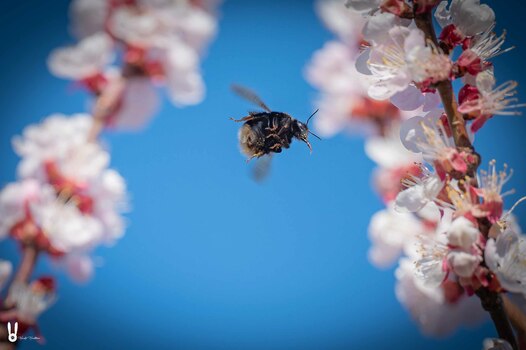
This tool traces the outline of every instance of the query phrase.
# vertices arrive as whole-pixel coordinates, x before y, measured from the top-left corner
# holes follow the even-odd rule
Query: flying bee
[[[295,138],[306,143],[312,153],[312,147],[308,139],[309,133],[319,139],[320,138],[309,130],[308,125],[311,118],[316,114],[317,110],[308,118],[306,123],[297,120],[285,113],[281,112],[271,111],[267,106],[255,93],[248,89],[237,85],[233,85],[232,90],[241,97],[261,107],[265,111],[259,112],[249,112],[249,115],[239,119],[229,118],[236,122],[244,122],[239,131],[238,135],[241,151],[248,157],[247,162],[253,158],[257,158],[274,153],[281,153],[283,148],[288,149],[292,141]]]

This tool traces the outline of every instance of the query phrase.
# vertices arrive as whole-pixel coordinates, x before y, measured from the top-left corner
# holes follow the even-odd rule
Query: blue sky
[[[137,348],[226,349],[325,349],[370,348],[413,349],[480,348],[482,339],[495,333],[490,323],[475,330],[461,330],[449,339],[431,340],[423,337],[395,298],[393,272],[377,270],[367,262],[368,240],[366,234],[370,216],[383,207],[370,186],[370,173],[375,165],[364,156],[362,140],[341,135],[321,142],[314,140],[312,156],[305,145],[297,143],[274,159],[271,176],[263,185],[254,183],[237,145],[237,125],[227,118],[243,116],[250,106],[231,93],[228,87],[233,81],[255,88],[269,106],[304,120],[312,111],[316,91],[305,82],[302,72],[312,53],[332,37],[315,15],[313,4],[307,1],[229,1],[223,5],[218,35],[202,65],[208,91],[206,100],[197,106],[177,110],[166,99],[162,109],[144,133],[105,133],[104,139],[112,153],[112,165],[127,179],[133,210],[127,216],[130,225],[124,238],[111,248],[102,248],[95,253],[103,264],[88,285],[76,285],[58,271],[59,300],[40,320],[49,349]],[[51,49],[73,42],[67,31],[67,1],[27,1],[7,4],[0,18],[0,39],[4,47],[0,60],[2,120],[0,131],[0,186],[14,180],[17,159],[10,146],[10,138],[27,126],[54,112],[71,113],[86,111],[86,94],[71,89],[69,83],[50,76],[44,63]],[[510,204],[526,193],[524,155],[526,120],[522,117],[496,117],[477,135],[476,146],[486,162],[493,158],[509,164],[516,172],[509,186],[518,192],[508,198]],[[503,2],[491,1],[497,15],[498,30],[507,27],[509,42],[518,48],[496,60],[496,76],[500,83],[510,79],[519,80],[519,99],[526,101],[526,77],[522,68],[526,51],[519,9]],[[11,242],[0,243],[0,255],[17,261],[16,246]],[[37,273],[54,271],[45,258],[38,264]],[[20,349],[40,348],[27,340]],[[523,224],[526,207],[516,209]]]

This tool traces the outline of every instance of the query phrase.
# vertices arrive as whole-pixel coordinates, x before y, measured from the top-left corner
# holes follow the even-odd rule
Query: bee
[[[239,119],[230,118],[232,121],[244,123],[240,129],[238,135],[241,151],[248,157],[247,162],[254,158],[258,158],[275,153],[281,153],[283,149],[289,148],[291,143],[294,138],[306,143],[312,154],[312,147],[308,139],[309,133],[319,139],[321,139],[309,130],[308,123],[318,110],[311,114],[306,123],[297,120],[286,113],[273,111],[252,91],[246,88],[234,84],[231,89],[238,95],[262,108],[265,111],[257,112],[249,112],[249,115]]]

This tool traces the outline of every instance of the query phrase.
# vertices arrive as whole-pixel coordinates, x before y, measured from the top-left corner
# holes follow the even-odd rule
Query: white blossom
[[[104,70],[105,66],[111,62],[114,56],[113,51],[113,42],[111,38],[104,33],[98,33],[85,38],[75,46],[55,49],[50,55],[47,62],[51,72],[58,77],[75,80],[79,80],[99,74]]]
[[[400,264],[395,273],[397,279],[396,288],[396,295],[401,304],[410,312],[412,317],[425,335],[444,336],[452,333],[461,326],[476,326],[486,319],[487,315],[480,305],[480,301],[476,298],[469,298],[465,296],[460,296],[460,299],[454,303],[447,302],[442,288],[427,285],[420,279],[415,276],[415,267],[412,261],[407,258],[400,259]]]
[[[482,260],[480,256],[472,254],[468,252],[460,250],[453,250],[448,253],[447,258],[448,264],[454,273],[459,277],[463,277],[468,278],[472,276]]]
[[[431,173],[427,168],[423,168],[423,174],[419,176],[412,175],[403,181],[407,188],[399,193],[396,199],[396,210],[400,212],[415,212],[422,209],[427,204],[436,200],[439,194],[444,187],[444,181],[440,179],[436,173]]]
[[[459,247],[466,250],[470,248],[476,242],[479,237],[480,233],[479,231],[472,222],[464,217],[459,217],[453,221],[447,232],[447,236],[449,244]]]
[[[11,286],[8,297],[9,302],[16,303],[16,315],[17,319],[29,325],[34,325],[39,315],[51,306],[56,301],[56,295],[53,289],[44,291],[34,287],[43,279],[40,279],[30,284],[16,283]]]
[[[6,237],[9,233],[13,226],[25,218],[28,203],[39,199],[41,195],[41,189],[38,181],[31,179],[8,184],[4,187],[0,193],[0,240]]]
[[[435,13],[435,17],[440,25],[444,27],[450,24],[454,24],[465,36],[471,36],[483,32],[495,24],[495,15],[492,9],[487,4],[480,4],[480,0],[452,0],[448,9],[447,6],[449,1],[443,1],[439,4]]]
[[[349,48],[354,47],[358,48],[362,36],[361,32],[366,21],[362,14],[350,8],[346,10],[341,0],[321,0],[316,2],[316,8],[318,13],[326,27],[338,36],[342,40],[349,45]]]
[[[450,59],[426,45],[423,32],[416,28],[409,28],[402,26],[396,26],[391,28],[384,28],[384,39],[371,46],[367,64],[374,81],[368,92],[370,96],[376,99],[386,99],[407,89],[408,85],[413,82],[438,81],[448,79],[452,65]]]
[[[94,247],[96,243],[102,239],[103,229],[102,224],[93,216],[83,214],[73,202],[66,202],[56,198],[55,192],[52,188],[46,187],[43,198],[39,201],[31,204],[31,211],[34,217],[35,222],[42,230],[54,248],[66,253],[72,251],[90,249]]]
[[[416,236],[424,231],[424,229],[419,221],[411,214],[396,212],[392,206],[375,213],[371,219],[368,230],[369,237],[373,245],[369,251],[369,259],[375,266],[383,268],[388,267],[394,263],[400,256],[406,247],[414,244]]]
[[[18,168],[18,173],[21,178],[36,178],[42,181],[47,181],[47,176],[45,167],[47,162],[54,162],[63,175],[84,182],[98,177],[109,164],[109,155],[98,143],[88,142],[88,137],[94,119],[85,114],[77,114],[70,117],[59,114],[55,114],[48,117],[39,125],[31,125],[25,128],[22,135],[13,139],[13,145],[16,152],[22,159]]]
[[[509,229],[502,233],[495,239],[488,239],[485,251],[485,260],[487,265],[497,276],[502,287],[509,291],[526,294],[526,263],[526,240],[524,236]]]
[[[42,210],[39,215],[41,224],[54,225],[54,216],[68,216],[70,228],[75,227],[88,230],[77,236],[78,242],[67,242],[59,240],[58,249],[67,249],[72,246],[91,246],[93,242],[102,241],[109,244],[123,234],[124,227],[121,212],[126,209],[126,188],[124,180],[116,171],[108,169],[109,155],[98,143],[88,142],[88,136],[92,125],[93,119],[87,115],[76,115],[69,117],[61,115],[54,115],[44,120],[41,124],[28,126],[24,131],[23,136],[14,139],[15,150],[22,158],[19,168],[19,175],[24,179],[37,179],[40,183],[52,185],[57,195],[71,201],[67,204],[49,199],[53,204],[42,204]],[[52,236],[70,239],[71,232],[64,228],[67,225],[60,225]],[[21,191],[20,186],[15,185],[16,191]],[[46,187],[38,193],[47,193]],[[15,211],[21,209],[18,204]],[[33,185],[30,189],[35,190]]]

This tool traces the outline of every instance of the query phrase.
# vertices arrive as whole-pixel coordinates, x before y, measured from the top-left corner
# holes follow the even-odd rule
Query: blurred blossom
[[[56,49],[51,53],[48,59],[48,65],[52,74],[58,77],[74,80],[79,80],[88,79],[97,75],[111,62],[114,56],[113,51],[113,41],[106,33],[97,33],[81,40],[78,44],[74,46]]]
[[[357,48],[362,39],[362,28],[366,21],[362,14],[360,12],[344,9],[344,3],[340,0],[328,0],[326,1],[318,1],[316,4],[316,9],[326,27],[339,37],[343,42],[348,43],[351,47],[354,46]]]
[[[526,262],[526,240],[524,235],[517,233],[508,228],[495,239],[489,239],[486,246],[485,255],[486,262],[488,266],[497,276],[502,287],[511,292],[516,292],[526,295],[526,269],[524,269]]]
[[[393,205],[374,214],[370,222],[368,231],[372,246],[369,251],[369,260],[376,266],[380,268],[390,267],[399,259],[404,250],[409,249],[411,245],[416,244],[416,235],[423,233],[426,229],[418,219],[413,215],[409,213],[400,213],[394,210]]]
[[[7,281],[11,275],[12,271],[12,266],[11,262],[3,260],[0,260],[0,290],[2,289]]]
[[[10,234],[19,241],[28,244],[33,244],[55,256],[64,258],[69,264],[74,264],[76,258],[82,258],[84,262],[76,268],[69,269],[80,273],[75,278],[79,279],[81,273],[87,278],[86,271],[92,271],[86,261],[87,254],[98,245],[111,243],[122,236],[124,231],[124,222],[120,212],[126,209],[126,188],[124,180],[115,170],[108,169],[109,155],[97,142],[88,142],[88,135],[93,125],[93,119],[87,115],[76,115],[69,117],[61,115],[51,115],[39,125],[31,125],[24,130],[22,137],[14,138],[15,151],[22,157],[19,169],[20,181],[8,185],[0,193],[0,236]]]
[[[8,297],[6,302],[14,307],[0,311],[0,321],[5,322],[10,322],[14,321],[19,323],[18,332],[19,336],[25,334],[29,329],[33,329],[36,336],[40,338],[39,342],[43,343],[43,338],[39,330],[37,323],[37,319],[41,313],[50,307],[56,299],[55,291],[56,287],[55,280],[51,277],[40,277],[29,284],[19,283],[14,283],[9,290]]]
[[[205,94],[205,87],[200,68],[200,59],[217,30],[217,18],[216,9],[219,1],[196,1],[174,0],[170,1],[122,0],[74,0],[71,5],[72,30],[81,41],[76,45],[55,50],[50,56],[48,63],[51,72],[59,77],[74,80],[91,92],[96,98],[93,115],[104,121],[106,126],[119,129],[135,130],[145,126],[157,111],[158,101],[154,87],[165,86],[169,96],[175,105],[180,107],[201,103]],[[114,57],[122,57],[114,64],[121,66],[118,70],[107,65],[114,61]],[[136,96],[142,96],[139,102]]]
[[[408,258],[402,258],[395,274],[397,280],[395,289],[397,298],[409,312],[424,334],[435,336],[445,336],[449,335],[462,326],[474,327],[484,322],[487,318],[487,314],[482,308],[478,299],[467,297],[462,289],[455,283],[450,281],[438,287],[431,286],[424,284],[422,280],[415,276],[415,264]]]

